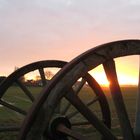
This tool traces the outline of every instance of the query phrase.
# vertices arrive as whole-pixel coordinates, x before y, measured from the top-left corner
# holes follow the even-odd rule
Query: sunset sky
[[[140,0],[0,0],[0,75],[4,75],[6,76],[13,72],[15,66],[20,67],[32,62],[41,60],[56,59],[68,61],[72,60],[73,58],[87,50],[98,45],[112,41],[120,40],[125,39],[140,39]],[[118,59],[117,62],[117,67],[120,71],[118,75],[119,75],[120,80],[122,83],[132,84],[137,82],[138,74],[138,57],[134,56],[128,60],[126,59],[122,60]],[[96,78],[102,73],[99,67],[99,70],[94,72]],[[122,80],[121,78],[127,78]],[[134,80],[136,82],[131,82]]]

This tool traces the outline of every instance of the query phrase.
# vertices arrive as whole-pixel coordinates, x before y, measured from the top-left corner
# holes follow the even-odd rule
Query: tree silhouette
[[[55,75],[51,72],[52,71],[47,70],[45,71],[45,75],[48,81],[49,80]]]

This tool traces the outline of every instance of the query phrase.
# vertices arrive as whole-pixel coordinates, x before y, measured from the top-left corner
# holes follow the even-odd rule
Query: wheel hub
[[[49,138],[53,139],[54,140],[67,140],[67,136],[64,132],[60,131],[64,128],[72,129],[71,128],[71,124],[69,120],[65,117],[63,116],[59,116],[61,117],[57,117],[52,120],[49,126],[48,133],[46,134],[49,134]]]

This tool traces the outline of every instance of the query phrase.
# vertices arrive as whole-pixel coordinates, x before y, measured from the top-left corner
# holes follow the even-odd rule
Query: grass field
[[[21,90],[21,89],[15,86],[11,86],[5,94],[3,98],[3,99],[11,104],[12,104],[28,111],[32,104],[32,103],[25,95]],[[125,87],[121,87],[123,94],[123,96],[126,106],[132,125],[134,126],[135,120],[136,99],[137,90],[138,89],[134,86],[129,86]],[[8,109],[2,106],[0,106],[0,126],[6,126],[16,124],[16,125],[20,125],[22,122],[24,118],[24,116],[14,111]],[[104,87],[103,90],[106,95],[108,101],[110,106],[111,111],[112,125],[112,131],[116,133],[116,134],[120,133],[119,126],[120,128],[118,121],[116,113],[112,99],[108,88]],[[81,91],[79,95],[82,101],[86,103],[87,102],[92,98],[94,97],[94,95],[89,87],[84,87]],[[3,140],[15,140],[17,135],[17,133],[15,132],[1,132],[0,135],[0,139]],[[93,130],[93,128],[92,127],[84,126],[85,127],[80,127],[80,131],[89,135],[92,135],[89,137],[98,137],[97,134],[98,133],[90,134]],[[34,95],[35,97],[39,96],[36,94],[40,93],[41,89],[41,87],[28,87],[28,88]],[[100,109],[98,103],[90,107],[91,110],[94,110],[95,113],[100,116],[101,114]],[[79,120],[81,121],[85,119],[80,115],[77,114],[72,120],[75,121]],[[71,106],[71,108],[69,108],[68,114],[74,111],[76,109],[75,108]],[[65,100],[63,104],[67,104]]]

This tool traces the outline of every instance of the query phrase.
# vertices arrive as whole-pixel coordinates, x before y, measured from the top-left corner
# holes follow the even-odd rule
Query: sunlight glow
[[[126,56],[128,57],[124,57],[115,59],[116,69],[117,73],[118,81],[120,85],[138,85],[139,69],[139,62],[137,58],[139,57],[137,56]],[[107,86],[109,85],[109,81],[108,81],[106,76],[102,65],[99,65],[99,66],[89,72],[97,81],[99,84]],[[130,59],[131,61],[132,59],[136,60],[132,63],[130,63]]]
[[[32,80],[36,80],[36,79],[35,75],[30,75],[32,74],[28,75],[25,75],[25,81]]]
[[[138,83],[138,78],[132,76],[132,75],[118,74],[118,80],[120,85],[137,85]],[[98,72],[100,73],[91,71],[90,74],[95,78],[98,83],[104,86],[109,86],[109,81],[108,81],[104,72]]]
[[[138,79],[130,75],[125,74],[127,75],[120,74],[119,76],[118,74],[118,78],[119,84],[124,85],[137,85],[138,83]]]
[[[93,76],[98,83],[104,86],[109,86],[109,82],[106,77],[106,75],[102,72],[100,72],[96,71],[98,72],[92,71],[88,72]]]
[[[139,63],[138,59],[136,59],[137,58],[139,57],[133,56],[130,57],[126,56],[128,57],[119,58],[115,59],[116,69],[117,73],[118,81],[120,85],[138,85],[139,69]],[[88,72],[95,78],[95,79],[98,83],[104,86],[109,86],[109,81],[108,81],[106,76],[105,73],[104,69],[102,65],[99,65],[99,66]],[[34,72],[29,73],[25,75],[26,82],[28,80],[36,80],[40,79],[39,74],[40,73],[38,73],[34,71]],[[61,69],[55,68],[47,68],[47,72],[48,71],[52,74],[50,75],[54,75]],[[135,60],[134,63],[130,63],[130,60],[133,59],[134,57],[135,59]]]

